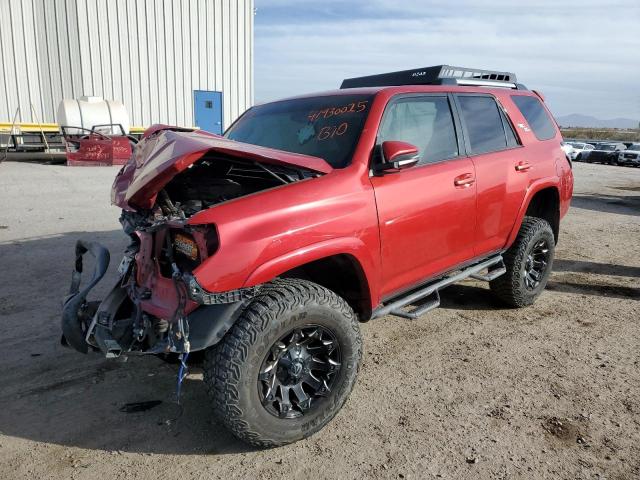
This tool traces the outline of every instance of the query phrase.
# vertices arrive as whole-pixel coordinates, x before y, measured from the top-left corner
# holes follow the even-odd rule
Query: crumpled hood
[[[215,152],[239,158],[252,160],[268,164],[299,167],[320,173],[329,173],[334,169],[321,158],[293,153],[234,141],[223,137],[198,130],[191,130],[163,125],[154,125],[145,131],[142,139],[136,146],[130,160],[119,172],[112,187],[111,200],[113,204],[126,210],[145,209],[151,208],[155,202],[158,192],[175,176],[189,167],[209,152]]]

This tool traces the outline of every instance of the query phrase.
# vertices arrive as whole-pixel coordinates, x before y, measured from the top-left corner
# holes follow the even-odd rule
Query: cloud
[[[640,4],[637,0],[602,2],[585,1],[547,2],[514,2],[504,5],[476,1],[398,0],[338,1],[309,2],[282,0],[256,0],[257,14],[255,21],[255,66],[256,100],[263,101],[315,91],[337,88],[343,78],[431,65],[446,64],[513,71],[528,87],[542,90],[556,116],[577,112],[604,118],[617,117],[640,118]]]

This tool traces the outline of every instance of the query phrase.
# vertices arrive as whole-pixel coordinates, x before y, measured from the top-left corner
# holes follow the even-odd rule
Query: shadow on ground
[[[107,360],[97,354],[84,355],[60,346],[60,319],[61,299],[67,293],[74,259],[74,246],[77,238],[99,241],[110,249],[112,257],[108,274],[98,286],[95,298],[101,298],[116,280],[115,271],[127,239],[121,231],[104,232],[78,232],[0,244],[0,254],[4,275],[12,275],[0,282],[0,313],[4,329],[3,340],[6,347],[0,351],[0,369],[3,378],[0,394],[0,431],[5,435],[36,441],[101,450],[148,453],[195,454],[223,454],[247,451],[249,447],[237,440],[213,418],[201,375],[190,376],[183,387],[182,408],[174,402],[177,367],[154,357]],[[126,403],[162,400],[151,409],[135,413],[119,411]]]
[[[640,277],[640,267],[601,263],[589,261],[555,259],[553,267],[554,272],[547,286],[548,290],[574,294],[584,294],[603,297],[640,300],[640,288],[633,286],[617,284],[621,277],[636,278]]]
[[[574,194],[571,201],[571,207],[601,212],[628,215],[640,215],[640,196],[599,194]]]
[[[553,265],[553,270],[559,272],[566,272],[589,273],[613,276],[640,277],[640,267],[613,264],[601,263],[589,261],[556,259]]]
[[[588,282],[573,282],[564,280],[560,281],[551,280],[547,285],[547,290],[576,294],[585,294],[603,297],[610,297],[624,299],[640,300],[640,288],[629,287],[625,286],[600,284]]]
[[[508,308],[496,298],[489,288],[488,283],[480,286],[467,283],[460,283],[449,286],[441,291],[441,307],[457,310],[498,310]]]

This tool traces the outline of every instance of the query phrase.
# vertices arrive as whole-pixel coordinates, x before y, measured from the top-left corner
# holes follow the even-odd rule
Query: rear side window
[[[556,134],[556,130],[553,122],[538,98],[531,96],[512,96],[512,99],[527,121],[530,127],[533,131],[537,139],[542,141],[554,138]]]
[[[493,98],[484,96],[462,96],[458,96],[458,101],[461,108],[461,115],[465,124],[470,148],[472,154],[478,154],[506,149],[507,147],[507,141],[501,115],[497,105]]]
[[[517,138],[513,129],[509,121],[506,116],[501,109],[500,112],[506,135],[507,145],[510,149],[519,145]]]
[[[387,107],[379,130],[378,139],[379,144],[388,140],[408,142],[418,148],[420,157],[420,164],[437,162],[459,156],[456,133],[450,106],[447,97],[421,96],[417,97],[401,98],[390,103]]]

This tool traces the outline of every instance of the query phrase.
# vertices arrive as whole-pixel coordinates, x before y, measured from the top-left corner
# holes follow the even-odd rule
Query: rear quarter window
[[[540,101],[537,97],[529,96],[511,96],[512,99],[525,118],[530,127],[533,131],[537,139],[542,141],[554,138],[556,134],[556,129],[553,121],[550,117]]]

